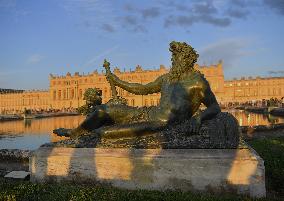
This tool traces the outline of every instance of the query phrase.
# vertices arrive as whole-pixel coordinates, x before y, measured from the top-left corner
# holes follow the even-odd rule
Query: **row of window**
[[[57,82],[56,80],[52,81],[52,84],[55,85],[67,85],[87,83],[95,83],[96,81],[99,82],[106,82],[106,78],[104,75],[103,77],[99,77],[98,79],[91,78],[87,78],[78,80],[64,81],[58,80]],[[130,76],[124,76],[119,79],[126,80],[135,80],[140,79],[140,82],[143,79],[155,78],[159,76],[158,74],[146,74],[137,76],[136,75]]]
[[[79,97],[81,99],[83,96],[83,90],[81,89],[79,89],[79,93],[78,96],[76,90],[67,88],[68,89],[60,90],[56,91],[55,89],[53,92],[53,100],[57,100],[72,99]]]
[[[6,101],[2,101],[0,102],[0,106],[4,106],[2,107],[9,106],[15,106],[36,105],[48,105],[48,103],[49,101],[44,99],[40,100],[30,99],[22,99],[22,100]]]
[[[235,96],[249,96],[266,95],[271,96],[271,95],[275,96],[279,95],[280,97],[282,94],[282,90],[281,88],[275,89],[276,88],[272,89],[268,88],[269,89],[262,89],[258,91],[257,90],[249,89],[237,89],[235,92]],[[283,92],[284,94],[284,91]]]
[[[282,82],[279,82],[269,81],[269,83],[267,82],[244,82],[230,83],[226,83],[223,85],[231,87],[234,86],[263,86],[274,85],[278,85]]]

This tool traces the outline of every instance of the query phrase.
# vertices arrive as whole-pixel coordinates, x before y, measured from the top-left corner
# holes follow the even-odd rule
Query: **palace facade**
[[[259,77],[252,78],[254,77],[249,77],[247,78],[243,77],[240,79],[228,80],[224,82],[224,90],[223,101],[226,102],[238,102],[242,103],[242,102],[262,100],[264,99],[268,100],[272,98],[282,99],[284,96],[284,77],[267,77],[263,78]]]
[[[102,91],[103,103],[106,103],[111,97],[111,90],[104,74],[95,71],[86,75],[82,75],[77,72],[72,76],[69,72],[64,76],[57,76],[50,74],[49,79],[50,85],[49,90],[45,91],[0,90],[0,113],[2,114],[22,112],[25,109],[40,110],[76,108],[84,105],[83,94],[89,88],[97,88]],[[229,102],[240,102],[253,101],[265,99],[276,98],[281,99],[284,95],[284,77],[252,78],[253,77],[230,80],[224,80],[222,61],[215,65],[205,66],[195,65],[195,68],[201,71],[209,82],[212,89],[219,103],[225,104]],[[168,69],[162,64],[158,70],[144,70],[138,65],[134,71],[121,72],[119,68],[115,68],[114,72],[119,78],[128,82],[132,82],[144,84],[153,81],[159,76],[168,72]],[[130,106],[150,106],[159,104],[160,94],[158,93],[147,95],[135,95],[117,87],[118,95],[125,98]]]

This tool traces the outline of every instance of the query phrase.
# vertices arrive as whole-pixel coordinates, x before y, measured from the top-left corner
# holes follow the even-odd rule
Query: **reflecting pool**
[[[54,117],[39,119],[35,119],[23,120],[4,122],[0,122],[0,149],[25,149],[32,150],[36,149],[41,145],[48,142],[53,142],[58,141],[64,139],[64,137],[59,137],[52,133],[53,129],[60,128],[74,128],[78,126],[85,118],[84,116],[66,116],[64,117]],[[250,126],[257,125],[266,125],[280,123],[284,123],[284,118],[276,117],[270,115],[256,114],[238,110],[231,110],[227,112],[231,112],[237,119],[242,127],[248,125]]]

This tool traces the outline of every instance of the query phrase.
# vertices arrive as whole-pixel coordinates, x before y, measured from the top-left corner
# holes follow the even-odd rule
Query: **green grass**
[[[161,200],[168,201],[172,200],[177,201],[232,201],[236,200],[240,201],[243,200],[247,201],[258,200],[270,200],[268,201],[277,200],[284,200],[284,137],[279,138],[255,140],[248,142],[259,154],[265,161],[268,198],[262,199],[254,199],[246,197],[230,195],[226,194],[222,195],[196,194],[188,192],[170,191],[161,192],[159,191],[135,190],[136,191],[128,190],[124,190],[104,185],[78,185],[65,183],[63,184],[36,184],[26,181],[15,181],[0,179],[0,200],[29,200],[57,200],[61,201],[70,200],[74,201],[79,200],[117,200],[128,201],[126,200],[140,201]]]
[[[187,192],[171,191],[160,192],[158,191],[136,190],[135,191],[127,190],[123,190],[107,186],[95,185],[97,186],[88,186],[65,184],[60,185],[58,184],[33,184],[29,182],[16,182],[6,181],[2,179],[0,182],[0,200],[30,200],[55,200],[61,201],[68,200],[76,201],[95,200],[101,200],[110,201],[115,200],[130,201],[142,201],[159,200],[168,201],[172,200],[177,201],[186,201],[190,200],[199,201],[231,201],[235,200],[239,201],[244,200],[249,201],[254,200],[246,197],[241,197],[229,195],[220,196],[215,195],[195,194]],[[272,200],[278,200],[276,199],[269,199]],[[262,200],[267,200],[265,199],[259,199]]]
[[[283,201],[284,199],[284,137],[277,137],[279,138],[264,139],[260,139],[247,142],[258,152],[258,153],[263,159],[265,162],[266,186],[268,192],[275,193],[280,195],[283,196]]]

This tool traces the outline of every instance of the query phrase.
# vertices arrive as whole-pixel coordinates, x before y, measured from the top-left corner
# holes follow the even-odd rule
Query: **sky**
[[[160,0],[47,0],[0,0],[0,88],[29,89],[49,89],[49,74],[64,75],[68,73],[80,72],[80,74],[103,70],[102,65],[105,58],[110,61],[112,69],[116,67],[128,71],[140,65],[145,69],[158,69],[161,64],[170,67],[171,63],[171,56],[169,50],[169,43],[174,40],[189,43],[199,54],[198,64],[203,65],[217,64],[220,58],[223,62],[225,79],[239,78],[243,76],[284,76],[284,0]]]

